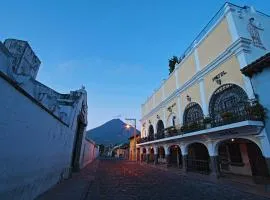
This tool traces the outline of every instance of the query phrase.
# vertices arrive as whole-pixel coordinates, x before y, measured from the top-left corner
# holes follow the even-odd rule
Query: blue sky
[[[54,0],[38,1],[23,1],[1,0],[0,22],[1,26],[0,37],[1,42],[7,38],[16,38],[28,41],[42,62],[38,77],[38,80],[58,91],[65,93],[79,88],[83,85],[87,88],[88,95],[89,129],[100,125],[118,115],[140,119],[140,106],[153,92],[168,75],[168,58],[174,55],[180,56],[185,49],[224,3],[224,0],[191,0],[187,1],[177,0],[166,1],[162,0],[118,0],[58,1]],[[270,7],[269,0],[235,0],[231,2],[240,5],[252,5],[258,10],[270,14]]]

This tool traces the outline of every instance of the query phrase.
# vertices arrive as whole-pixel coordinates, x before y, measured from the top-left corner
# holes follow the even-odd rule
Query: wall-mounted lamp
[[[187,97],[186,95],[187,101],[191,102],[191,98],[188,94]]]
[[[223,84],[222,83],[221,79],[216,79],[216,83],[219,85]]]

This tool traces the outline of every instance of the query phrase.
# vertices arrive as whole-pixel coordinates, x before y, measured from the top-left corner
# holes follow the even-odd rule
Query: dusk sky
[[[88,129],[93,128],[119,115],[123,118],[130,117],[140,119],[141,104],[152,94],[154,89],[159,87],[163,79],[168,77],[168,59],[174,55],[180,56],[197,35],[225,2],[224,0],[209,0],[199,1],[191,0],[187,1],[179,0],[166,1],[162,0],[118,0],[58,1],[54,0],[38,1],[21,1],[1,0],[0,22],[1,26],[0,37],[1,42],[8,38],[14,38],[28,41],[42,62],[38,77],[39,81],[62,93],[67,93],[71,90],[79,89],[84,84],[88,93]],[[235,0],[231,2],[240,6],[252,5],[258,10],[270,14],[270,5],[269,0]]]

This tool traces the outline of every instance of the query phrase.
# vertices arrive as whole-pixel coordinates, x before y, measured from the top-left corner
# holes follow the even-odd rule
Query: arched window
[[[150,125],[149,128],[148,132],[148,136],[149,140],[153,140],[154,138],[154,129],[152,125]]]
[[[158,139],[163,138],[164,138],[164,125],[162,120],[158,120],[157,125],[157,137]]]
[[[212,96],[210,100],[209,107],[209,111],[210,117],[216,121],[220,120],[222,118],[222,114],[226,113],[228,114],[229,113],[235,116],[238,116],[242,114],[245,115],[245,108],[247,104],[248,97],[244,90],[240,87],[234,84],[224,84],[217,89]]]
[[[184,112],[184,121],[183,119],[184,124],[190,124],[196,122],[198,122],[203,119],[203,112],[199,104],[194,102],[190,103],[189,103],[186,108]]]

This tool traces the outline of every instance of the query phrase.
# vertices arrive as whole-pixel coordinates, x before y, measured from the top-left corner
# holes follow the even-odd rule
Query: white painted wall
[[[68,176],[71,159],[73,145],[73,141],[75,132],[70,129],[52,116],[47,112],[20,93],[12,86],[4,80],[0,78],[0,128],[0,156],[0,199],[31,199],[53,186],[62,178]]]
[[[270,74],[270,68],[264,68],[262,72],[257,74],[253,75],[252,79],[251,79],[254,90],[254,92],[258,95],[259,101],[267,110],[267,118],[265,123],[266,133],[267,136],[270,143],[270,96],[268,92],[268,91],[270,87],[270,80],[269,82]],[[268,155],[267,157],[269,157]]]
[[[14,72],[14,70],[11,65],[13,56],[7,48],[0,42],[0,145],[0,151],[2,152],[0,156],[0,199],[33,199],[53,186],[62,179],[68,178],[70,174],[75,136],[77,134],[78,116],[83,125],[81,130],[83,135],[82,144],[80,153],[77,157],[79,166],[81,168],[91,161],[97,156],[98,148],[93,148],[93,144],[85,140],[87,120],[87,95],[84,88],[62,95],[35,80]],[[52,101],[45,101],[45,98],[40,99],[40,94],[44,94]],[[88,155],[94,150],[94,157],[86,156],[84,159],[82,154]],[[54,110],[51,105],[56,106]]]
[[[82,150],[80,162],[81,164],[81,168],[82,168],[94,161],[98,156],[99,154],[99,149],[97,145],[92,141],[88,140],[84,140],[82,146]]]
[[[252,7],[248,7],[245,9],[238,9],[240,8],[235,9],[232,13],[233,22],[235,23],[236,30],[235,34],[239,37],[250,39],[252,41],[252,39],[247,27],[250,18],[254,18],[255,19],[254,24],[260,28],[263,30],[258,30],[259,32],[260,38],[265,49],[258,47],[254,46],[251,42],[250,48],[250,52],[246,52],[246,60],[247,64],[249,64],[262,56],[270,50],[270,17],[263,14],[255,10],[256,9]]]

